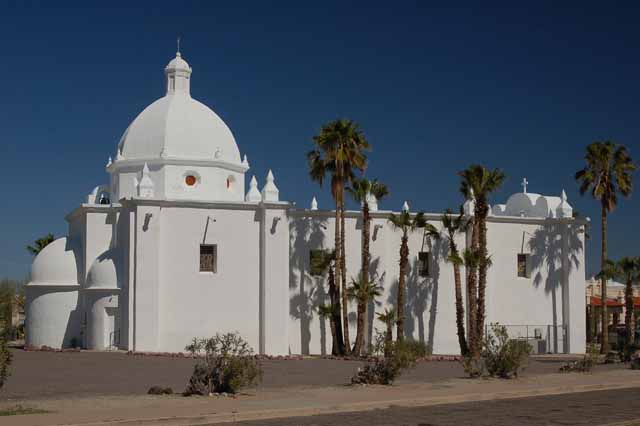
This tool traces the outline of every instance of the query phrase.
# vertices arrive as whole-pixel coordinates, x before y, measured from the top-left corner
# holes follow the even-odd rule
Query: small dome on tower
[[[191,72],[191,68],[187,62],[183,59],[180,52],[176,52],[176,57],[169,62],[165,69],[166,72],[172,71],[176,71],[178,70]]]

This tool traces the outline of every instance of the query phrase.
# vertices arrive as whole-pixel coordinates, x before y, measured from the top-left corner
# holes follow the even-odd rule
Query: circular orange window
[[[195,185],[197,180],[195,176],[191,175],[187,175],[185,178],[185,181],[186,185],[191,186]]]

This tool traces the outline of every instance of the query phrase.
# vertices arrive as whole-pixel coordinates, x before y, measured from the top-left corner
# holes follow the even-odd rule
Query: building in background
[[[626,312],[625,295],[625,285],[616,281],[607,280],[607,298],[608,330],[610,334],[610,342],[615,345],[623,334],[624,329]],[[594,277],[587,281],[586,288],[587,324],[587,342],[592,343],[598,343],[598,337],[602,329],[601,320],[602,294],[601,296],[601,281]],[[637,319],[640,315],[640,288],[633,286],[634,310],[634,317],[638,325]]]

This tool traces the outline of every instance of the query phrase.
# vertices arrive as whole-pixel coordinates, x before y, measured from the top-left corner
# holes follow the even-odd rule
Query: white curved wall
[[[86,330],[87,334],[86,341],[86,345],[87,349],[102,350],[108,349],[113,344],[117,343],[117,334],[119,329],[120,319],[118,304],[118,296],[107,290],[96,290],[85,292],[85,298],[88,317]]]
[[[78,308],[78,291],[77,286],[62,287],[40,286],[32,286],[26,285],[26,304],[26,345],[35,347],[48,346],[54,348],[70,347],[73,339],[80,345],[80,317]]]

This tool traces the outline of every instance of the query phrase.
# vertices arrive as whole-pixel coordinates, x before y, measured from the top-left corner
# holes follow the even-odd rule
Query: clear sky
[[[588,197],[580,197],[572,175],[582,166],[584,147],[594,140],[610,138],[627,146],[636,160],[640,160],[640,24],[640,8],[631,6],[604,7],[613,2],[577,2],[572,6],[557,7],[551,2],[529,2],[529,6],[511,7],[517,1],[490,6],[488,1],[442,9],[425,1],[345,2],[148,1],[132,7],[129,2],[58,2],[4,1],[0,14],[0,121],[2,152],[0,156],[0,193],[3,201],[0,224],[0,276],[21,277],[28,272],[31,259],[24,246],[49,231],[60,237],[67,232],[64,216],[80,204],[93,187],[108,180],[104,167],[125,128],[145,106],[164,94],[163,68],[175,53],[176,36],[182,36],[182,52],[193,68],[192,95],[219,113],[233,131],[242,153],[247,155],[261,187],[268,168],[273,169],[281,198],[305,207],[316,194],[321,208],[331,207],[330,195],[307,178],[305,155],[322,123],[342,116],[359,121],[373,147],[368,175],[388,183],[392,194],[380,207],[398,210],[406,199],[414,209],[437,212],[460,205],[457,172],[473,162],[504,169],[509,179],[492,202],[502,204],[526,176],[530,192],[559,195],[564,187],[574,208],[599,224],[598,205]],[[640,184],[637,194],[622,202],[610,218],[610,256],[640,255]],[[587,249],[589,274],[598,269],[600,230],[595,226]]]

